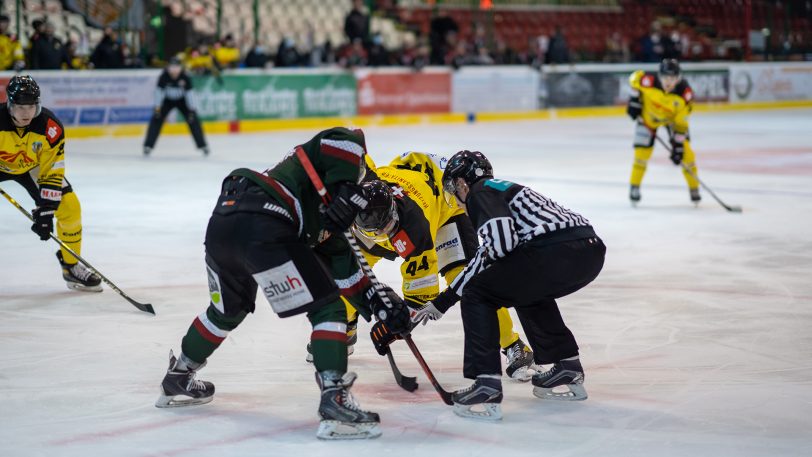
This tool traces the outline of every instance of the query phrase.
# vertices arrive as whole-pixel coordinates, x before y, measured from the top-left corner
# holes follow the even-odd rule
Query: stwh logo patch
[[[312,303],[313,297],[306,284],[303,277],[292,260],[281,265],[253,275],[254,279],[265,295],[272,308],[277,314],[287,312]]]

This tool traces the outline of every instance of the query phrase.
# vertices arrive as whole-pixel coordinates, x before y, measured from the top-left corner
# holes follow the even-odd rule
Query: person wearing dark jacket
[[[45,70],[52,69],[61,69],[64,62],[69,64],[68,59],[66,46],[59,39],[54,36],[54,25],[46,21],[43,25],[43,29],[42,34],[38,35],[35,41],[32,42],[31,55],[31,69],[41,69]]]
[[[124,62],[125,58],[122,48],[117,39],[117,34],[111,27],[105,29],[103,38],[96,47],[90,58],[90,60],[94,67],[100,69],[106,69],[125,68]]]

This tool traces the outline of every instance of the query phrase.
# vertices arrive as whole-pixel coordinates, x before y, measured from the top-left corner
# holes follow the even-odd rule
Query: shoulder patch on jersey
[[[62,134],[62,128],[53,118],[49,118],[46,124],[45,135],[50,145],[53,146],[57,143]]]
[[[641,79],[641,83],[640,81],[641,86],[646,87],[653,87],[654,85],[654,76],[649,74],[645,74]]]
[[[686,87],[682,94],[682,97],[687,101],[685,102],[690,102],[693,100],[694,96],[692,89],[690,87]]]
[[[484,186],[493,188],[499,191],[505,191],[510,187],[514,185],[514,183],[507,181],[499,179],[489,179],[484,182]]]
[[[413,252],[416,247],[404,230],[400,230],[396,235],[391,238],[391,244],[402,258],[406,258]]]

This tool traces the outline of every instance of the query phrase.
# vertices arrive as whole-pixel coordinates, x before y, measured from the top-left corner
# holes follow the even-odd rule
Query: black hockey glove
[[[642,113],[642,104],[639,95],[637,96],[632,96],[628,102],[626,111],[629,117],[633,120],[637,120]]]
[[[369,287],[365,293],[365,296],[373,313],[379,321],[383,322],[392,334],[397,335],[409,332],[412,328],[409,316],[409,310],[402,298],[398,295],[389,287],[385,285],[381,285],[391,304],[391,308],[387,307],[377,292],[374,287]]]
[[[334,233],[341,233],[348,229],[353,222],[358,212],[366,207],[368,202],[363,195],[363,192],[360,186],[347,182],[341,184],[333,199],[327,208],[321,215],[323,223],[327,231]]]
[[[383,321],[377,321],[372,327],[370,333],[370,337],[377,352],[382,356],[386,355],[388,346],[397,339],[403,339],[399,336],[392,333]]]
[[[42,241],[47,241],[53,231],[53,222],[54,214],[58,206],[51,203],[50,201],[37,207],[32,211],[32,215],[34,222],[31,227],[31,230],[39,236]]]
[[[671,139],[671,146],[672,148],[670,158],[672,162],[676,165],[680,165],[683,159],[684,155],[684,146],[685,134],[674,134]]]

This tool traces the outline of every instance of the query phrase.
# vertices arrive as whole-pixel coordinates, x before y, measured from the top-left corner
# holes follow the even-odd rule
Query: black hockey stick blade
[[[396,364],[393,356],[391,350],[387,347],[387,356],[393,373],[397,383],[400,387],[409,392],[413,392],[418,389],[418,385],[416,377],[405,376],[401,373]]]
[[[122,291],[113,283],[94,267],[77,253],[68,246],[61,240],[52,233],[49,236],[63,248],[77,259],[83,264],[98,275],[107,285],[139,310],[155,315],[154,307],[150,304],[143,304],[134,300]],[[33,216],[25,209],[12,197],[0,188],[0,195],[4,196],[6,199],[33,223]]]
[[[404,335],[404,339],[426,375],[445,404],[449,405],[453,405],[452,394],[449,392],[445,391],[434,376],[412,339],[410,335]]]

